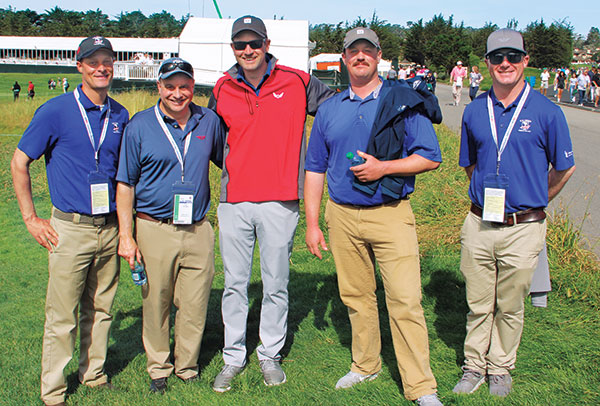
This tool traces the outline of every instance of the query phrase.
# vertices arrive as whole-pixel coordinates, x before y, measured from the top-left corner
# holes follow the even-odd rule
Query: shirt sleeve
[[[336,93],[314,76],[310,76],[309,82],[307,88],[307,112],[311,115],[315,115],[320,104]]]
[[[463,114],[461,130],[460,150],[459,155],[459,166],[464,167],[468,167],[476,163],[476,156],[477,158],[476,147],[473,138],[471,135],[469,126],[466,118],[466,114]]]
[[[325,135],[323,131],[323,118],[324,114],[322,109],[318,111],[314,121],[309,140],[305,164],[305,170],[318,173],[326,173],[328,165],[329,153],[325,140]]]
[[[223,163],[223,157],[224,147],[226,135],[226,127],[222,119],[215,114],[216,118],[215,131],[213,142],[211,157],[211,161],[217,166],[222,169]]]
[[[50,104],[46,103],[37,109],[32,120],[21,138],[18,145],[18,149],[25,153],[30,159],[37,160],[57,141],[57,112]]]
[[[118,169],[116,179],[118,182],[122,182],[132,186],[137,185],[141,171],[141,162],[140,158],[141,154],[141,147],[140,138],[135,123],[130,122],[127,126],[123,135],[120,152]]]
[[[430,120],[419,112],[411,112],[405,119],[405,131],[406,135],[404,145],[407,156],[415,154],[434,162],[442,162],[442,157],[440,148],[436,133]]]
[[[557,171],[560,171],[568,169],[574,166],[574,157],[570,133],[566,120],[562,111],[560,108],[556,108],[551,120],[548,124],[547,131],[547,143],[546,152],[548,160]]]

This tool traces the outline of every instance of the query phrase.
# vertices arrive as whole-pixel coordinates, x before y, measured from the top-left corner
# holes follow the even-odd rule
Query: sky
[[[441,13],[446,19],[453,14],[455,23],[464,22],[465,26],[480,28],[487,22],[495,23],[500,27],[505,27],[508,21],[514,18],[518,21],[517,29],[523,29],[530,23],[542,19],[548,24],[565,19],[573,26],[575,32],[586,36],[592,26],[599,27],[600,2],[575,2],[560,0],[547,0],[534,3],[520,0],[484,1],[480,0],[462,1],[464,0],[390,1],[373,0],[367,1],[335,0],[279,0],[275,1],[247,0],[216,0],[223,18],[235,18],[247,14],[255,15],[264,19],[279,18],[290,20],[308,20],[310,24],[335,23],[342,21],[353,22],[358,16],[369,20],[375,11],[379,18],[393,24],[407,25],[409,21],[417,21],[422,18],[424,23]],[[63,9],[70,10],[83,11],[99,9],[112,18],[123,12],[141,11],[147,16],[165,9],[177,18],[189,14],[196,17],[218,18],[213,0],[145,0],[141,1],[121,0],[106,0],[95,3],[78,0],[28,0],[25,7],[22,1],[8,0],[0,0],[0,8],[14,7],[18,10],[29,8],[40,13],[58,6]]]

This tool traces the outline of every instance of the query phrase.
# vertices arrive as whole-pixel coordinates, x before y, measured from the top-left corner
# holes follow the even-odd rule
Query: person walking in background
[[[555,81],[556,81],[557,94],[556,97],[557,102],[561,102],[563,92],[566,86],[567,78],[564,71],[563,72],[562,70],[557,73]]]
[[[245,367],[248,357],[246,344],[249,303],[248,291],[252,270],[252,257],[257,241],[260,251],[263,289],[259,333],[261,343],[256,350],[266,386],[279,385],[286,382],[286,376],[280,364],[281,353],[287,337],[289,262],[299,215],[299,200],[302,196],[306,136],[305,129],[306,114],[314,115],[319,105],[335,93],[317,79],[302,71],[278,64],[276,58],[269,53],[270,43],[264,22],[259,18],[249,15],[238,18],[232,25],[231,48],[237,63],[219,79],[213,90],[208,104],[223,120],[228,130],[225,149],[218,216],[220,231],[220,246],[224,270],[224,287],[222,299],[222,315],[224,326],[223,368],[213,381],[213,391],[222,392],[230,390],[232,381]]]
[[[15,82],[13,85],[11,90],[13,91],[13,101],[16,102],[19,98],[21,87],[18,82],[19,81],[15,81]]]
[[[470,180],[469,193],[471,207],[461,230],[461,257],[460,268],[466,282],[466,296],[468,307],[464,353],[463,375],[454,388],[455,393],[473,393],[487,378],[490,394],[503,397],[512,391],[512,379],[510,372],[515,366],[524,323],[524,301],[528,294],[546,235],[545,207],[559,193],[575,170],[572,146],[568,126],[561,108],[539,93],[532,91],[530,85],[524,81],[524,73],[529,61],[520,32],[509,29],[500,29],[490,34],[487,40],[486,64],[492,79],[492,88],[465,108],[462,123],[459,162]]]
[[[469,94],[471,101],[473,101],[477,95],[481,81],[483,80],[483,77],[479,71],[479,70],[478,66],[472,66],[472,71],[470,74],[470,87]]]
[[[437,81],[436,80],[436,74],[430,70],[429,70],[426,75],[425,80],[427,87],[431,92],[435,94]]]
[[[576,102],[577,88],[577,74],[573,71],[571,74],[569,81],[569,90],[571,104]]]
[[[134,270],[136,261],[145,265],[147,285],[142,288],[143,321],[142,338],[147,357],[147,370],[151,380],[150,392],[161,393],[167,391],[167,379],[173,373],[184,382],[190,383],[199,379],[198,359],[206,320],[207,308],[214,272],[214,232],[206,216],[210,206],[209,161],[221,168],[225,131],[215,111],[192,104],[194,88],[194,71],[191,64],[179,58],[170,58],[160,64],[157,85],[160,100],[156,105],[136,114],[129,123],[123,137],[117,180],[117,208],[119,220],[119,253]],[[172,354],[170,344],[170,310],[172,305],[177,308],[174,323],[175,344]],[[134,205],[136,213],[134,238],[132,216]]]
[[[30,82],[29,80],[28,87],[28,91],[27,95],[29,100],[33,100],[35,95],[35,87],[31,80]]]
[[[70,86],[70,85],[67,78],[65,76],[62,81],[63,93],[67,93]]]
[[[594,107],[598,108],[598,102],[600,98],[600,71],[598,68],[594,68],[592,69],[594,73],[591,80],[591,86],[592,86],[594,90],[593,95],[594,93],[594,100],[593,98],[594,106]]]
[[[41,398],[45,405],[64,405],[68,387],[63,371],[72,358],[78,329],[80,338],[78,378],[82,385],[97,388],[111,388],[105,368],[110,328],[113,318],[111,311],[118,284],[120,262],[117,253],[118,235],[115,196],[116,176],[121,137],[129,116],[126,109],[107,95],[113,76],[114,53],[110,43],[105,37],[95,36],[84,39],[80,44],[76,53],[78,70],[81,74],[82,84],[71,94],[54,97],[37,109],[14,154],[11,164],[15,191],[25,225],[37,242],[48,250],[48,282],[42,352]],[[50,220],[38,217],[34,204],[31,187],[30,164],[45,155],[48,186],[53,207]]]
[[[543,95],[547,97],[547,93],[549,82],[550,74],[548,68],[544,68],[543,72],[540,75],[541,80],[540,89],[540,93]]]
[[[397,80],[397,73],[394,67],[392,66],[391,65],[390,69],[387,74],[387,80]]]
[[[342,58],[348,70],[350,87],[323,103],[315,118],[306,159],[305,201],[306,215],[306,245],[312,254],[321,259],[321,249],[327,250],[325,239],[319,225],[320,208],[326,176],[330,196],[325,213],[332,253],[336,267],[340,297],[348,311],[352,332],[352,364],[349,372],[338,380],[335,389],[346,389],[377,377],[381,369],[381,342],[376,291],[375,262],[379,265],[383,281],[393,343],[405,397],[421,406],[443,406],[437,396],[437,385],[430,366],[427,328],[421,303],[421,279],[417,236],[409,196],[414,191],[415,175],[436,169],[441,161],[441,153],[429,113],[435,114],[440,110],[436,100],[431,111],[427,110],[424,98],[410,86],[382,82],[376,72],[382,53],[379,40],[375,32],[367,28],[357,27],[347,32],[344,40]],[[351,167],[347,153],[357,153],[362,162]]]
[[[587,73],[587,68],[583,68],[577,78],[578,102],[579,106],[583,106],[587,89],[590,87],[590,81],[589,77]]]
[[[407,78],[407,69],[405,69],[401,64],[398,73],[398,79],[401,80],[406,80]]]
[[[466,68],[462,67],[462,63],[459,59],[456,64],[456,66],[452,69],[450,77],[452,84],[452,92],[454,100],[454,105],[457,106],[460,104],[462,90],[463,84],[463,80],[467,74]]]

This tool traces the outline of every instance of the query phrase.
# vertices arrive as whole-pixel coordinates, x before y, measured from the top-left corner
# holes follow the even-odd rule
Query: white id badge
[[[506,190],[502,189],[494,188],[485,188],[484,195],[484,203],[482,219],[485,221],[498,222],[504,222],[505,200]]]
[[[183,224],[188,225],[192,223],[193,211],[193,194],[174,194],[174,205],[173,220],[173,224]]]
[[[109,192],[108,177],[100,172],[91,172],[88,176],[90,186],[92,215],[100,215],[109,213],[110,208],[109,205]]]
[[[482,219],[485,221],[504,223],[504,219],[506,207],[506,192],[509,186],[508,177],[503,174],[487,174],[484,179],[484,203]]]
[[[177,182],[172,185],[173,201],[173,224],[188,225],[193,223],[193,200],[195,188],[194,184],[190,182]]]

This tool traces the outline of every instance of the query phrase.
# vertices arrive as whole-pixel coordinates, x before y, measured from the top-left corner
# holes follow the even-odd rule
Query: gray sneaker
[[[504,397],[508,395],[511,391],[512,387],[512,379],[510,374],[503,374],[501,375],[488,375],[489,390],[490,394],[497,396]]]
[[[286,382],[286,376],[280,365],[279,361],[271,360],[267,359],[259,362],[263,374],[264,380],[265,385],[270,386],[274,386],[282,384]]]
[[[462,377],[456,385],[453,390],[454,393],[463,393],[468,394],[472,393],[479,388],[479,387],[485,380],[485,376],[482,374],[473,370],[465,369]]]
[[[232,379],[243,371],[243,367],[239,367],[231,365],[225,364],[221,371],[216,377],[213,384],[213,390],[217,392],[225,392],[231,389],[231,383]]]
[[[417,406],[444,406],[438,398],[437,393],[432,393],[434,394],[430,394],[419,397],[416,401]]]
[[[365,375],[351,371],[346,374],[346,375],[339,379],[337,383],[335,388],[338,389],[345,388],[349,388],[355,385],[365,381],[370,381],[376,379],[378,375],[378,372],[371,374],[367,374]]]

